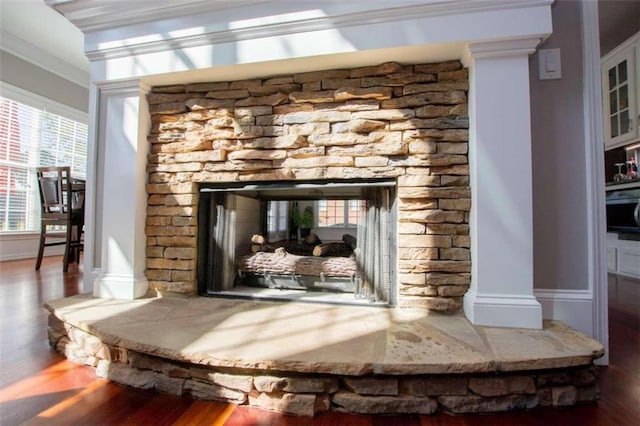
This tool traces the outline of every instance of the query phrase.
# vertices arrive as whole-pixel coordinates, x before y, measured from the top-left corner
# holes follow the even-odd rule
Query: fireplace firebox
[[[396,207],[395,180],[352,180],[348,181],[314,181],[207,184],[201,184],[199,192],[198,225],[198,291],[203,296],[306,301],[391,306],[395,304],[395,239]]]

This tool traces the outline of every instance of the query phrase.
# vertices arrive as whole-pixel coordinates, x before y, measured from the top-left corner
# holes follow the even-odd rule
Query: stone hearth
[[[564,406],[597,401],[596,371],[591,362],[604,354],[601,344],[555,321],[545,322],[543,330],[532,330],[473,326],[461,315],[429,314],[428,310],[412,308],[400,309],[348,307],[332,305],[245,301],[203,298],[154,298],[125,301],[81,295],[49,302],[46,306],[51,313],[49,333],[50,343],[71,360],[95,367],[97,375],[130,386],[174,394],[252,406],[269,410],[308,416],[330,410],[344,410],[360,413],[411,413],[430,414],[440,410],[456,413],[486,412],[533,408],[539,406]]]

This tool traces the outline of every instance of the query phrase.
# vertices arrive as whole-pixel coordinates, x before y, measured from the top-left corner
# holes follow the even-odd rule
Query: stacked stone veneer
[[[526,409],[542,406],[568,406],[596,401],[599,397],[596,368],[589,362],[583,366],[552,370],[506,373],[483,374],[383,375],[354,376],[321,374],[310,374],[212,367],[169,360],[145,354],[122,347],[104,344],[99,338],[60,320],[52,314],[49,318],[49,342],[71,361],[95,367],[98,376],[126,385],[142,389],[153,389],[170,394],[250,406],[272,411],[308,416],[334,410],[371,414],[397,414],[401,413],[432,414],[440,410],[455,413],[476,413]]]
[[[191,294],[196,291],[196,252],[198,183],[281,181],[368,178],[396,178],[398,202],[397,292],[400,305],[424,306],[441,311],[457,311],[470,282],[470,263],[468,215],[471,206],[468,163],[467,72],[458,61],[404,66],[396,63],[346,70],[330,70],[243,81],[202,83],[154,87],[148,97],[152,123],[148,168],[147,253],[146,274],[153,291]]]

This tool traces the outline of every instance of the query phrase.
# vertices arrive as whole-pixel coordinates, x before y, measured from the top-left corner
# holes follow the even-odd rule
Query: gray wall
[[[88,112],[88,105],[89,93],[88,89],[56,75],[0,49],[0,80],[12,85],[44,97],[51,99],[68,106],[84,112]]]
[[[530,66],[533,174],[534,230],[534,287],[554,289],[588,289],[588,257],[585,230],[587,226],[584,160],[585,152],[582,90],[583,86],[581,31],[581,10],[579,1],[558,1],[552,8],[554,34],[542,44],[541,49],[561,48],[562,78],[558,80],[539,80],[537,54],[531,58]]]

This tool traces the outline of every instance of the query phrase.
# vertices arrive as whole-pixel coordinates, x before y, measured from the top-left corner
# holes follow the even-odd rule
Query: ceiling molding
[[[0,49],[5,51],[36,66],[78,85],[87,88],[89,87],[90,76],[88,72],[28,42],[17,36],[4,30],[0,29]]]
[[[212,12],[218,10],[238,8],[266,2],[270,0],[161,0],[128,2],[125,8],[120,1],[106,0],[93,0],[89,2],[82,0],[45,0],[46,4],[62,14],[84,33],[86,33],[119,27],[174,18],[182,16]]]
[[[88,58],[93,61],[153,53],[174,49],[179,49],[283,35],[348,27],[368,25],[412,19],[421,19],[460,14],[507,10],[551,5],[554,0],[443,0],[440,1],[400,7],[363,11],[331,16],[310,18],[293,21],[268,24],[236,29],[230,29],[168,39],[143,42],[129,44],[124,41],[124,45],[85,52]],[[193,7],[199,6],[201,13],[211,12],[210,3],[196,0],[185,0]],[[74,4],[79,0],[65,0]],[[260,1],[248,1],[243,3],[257,3]],[[48,3],[61,0],[47,0]],[[223,1],[219,4],[227,4],[229,1]],[[156,11],[156,15],[160,14],[161,10]],[[209,7],[203,8],[205,2]],[[68,17],[75,24],[72,17]],[[102,24],[107,25],[106,21]]]

